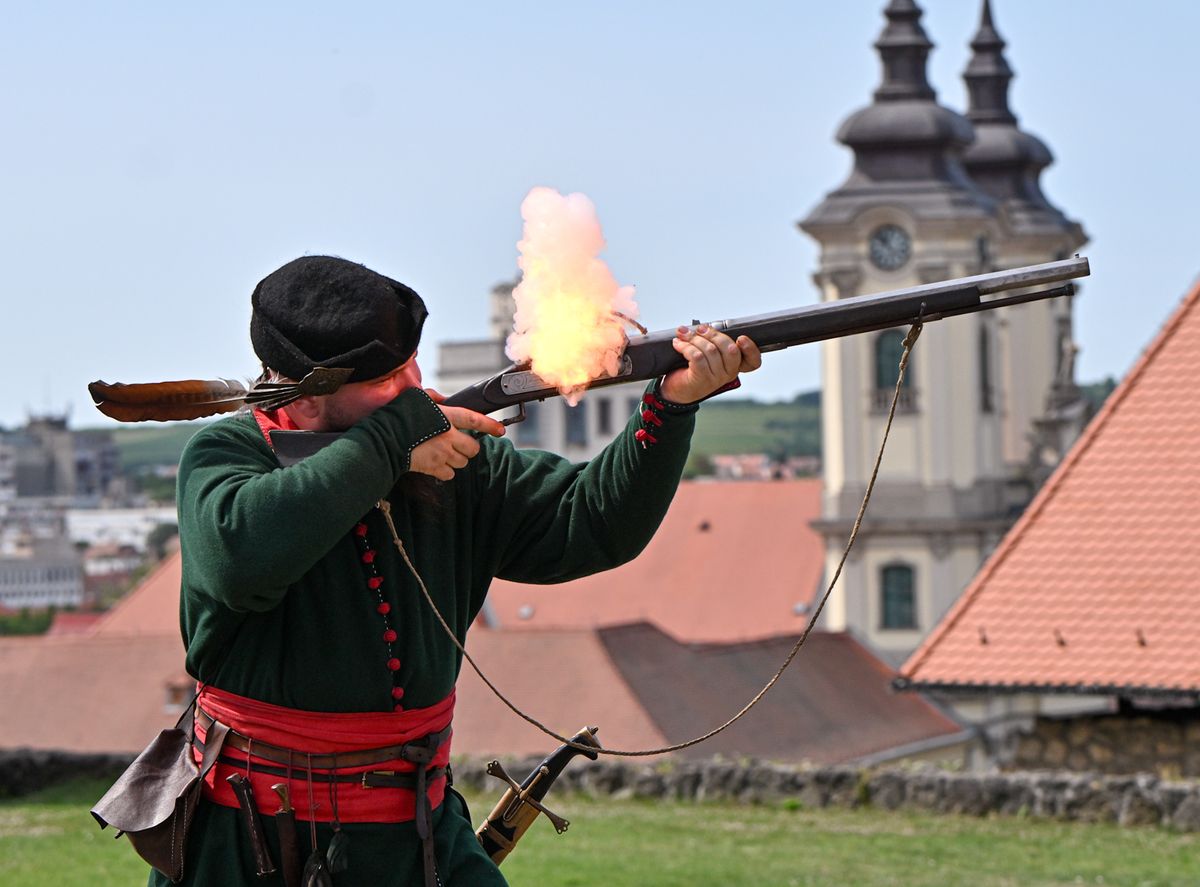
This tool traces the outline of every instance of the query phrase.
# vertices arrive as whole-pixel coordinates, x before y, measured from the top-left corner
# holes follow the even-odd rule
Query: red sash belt
[[[342,822],[407,822],[415,819],[415,793],[411,787],[365,787],[360,774],[387,772],[415,774],[417,765],[400,757],[356,767],[308,767],[308,756],[328,756],[402,745],[445,730],[447,734],[426,766],[429,770],[446,768],[450,757],[449,728],[455,703],[455,692],[433,706],[399,712],[325,713],[285,708],[200,685],[197,708],[249,741],[249,752],[231,748],[228,742],[218,761],[206,777],[203,792],[208,800],[227,807],[239,806],[227,778],[240,772],[250,780],[259,812],[270,817],[281,807],[272,785],[286,781],[297,819],[330,822],[336,817]],[[443,801],[446,783],[443,772],[428,781],[427,798],[434,809]],[[269,759],[253,753],[255,741],[275,747]],[[197,717],[195,734],[201,744],[206,740],[205,718]],[[278,750],[287,750],[290,763],[280,764]],[[194,748],[197,762],[201,752]]]

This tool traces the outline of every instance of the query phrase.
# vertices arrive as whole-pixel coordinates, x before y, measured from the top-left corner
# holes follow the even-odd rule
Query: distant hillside
[[[753,400],[717,398],[704,404],[698,415],[692,449],[694,457],[721,454],[765,453],[781,458],[793,456],[821,456],[821,413],[819,391],[800,394],[791,401],[766,403]]]
[[[193,422],[159,423],[140,425],[128,425],[112,429],[113,438],[118,448],[122,470],[127,474],[136,475],[151,467],[177,464],[182,451],[188,440],[207,423],[200,421]]]

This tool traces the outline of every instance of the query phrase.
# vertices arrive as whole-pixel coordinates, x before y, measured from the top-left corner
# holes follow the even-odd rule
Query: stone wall
[[[757,763],[735,763],[718,760],[634,765],[607,760],[573,763],[560,778],[554,792],[580,791],[586,794],[686,802],[725,801],[756,804],[797,804],[809,808],[869,806],[882,809],[982,816],[996,814],[1088,822],[1111,822],[1126,826],[1159,825],[1186,831],[1200,831],[1200,782],[1171,782],[1149,775],[1122,777],[1056,772],[978,774],[949,772],[935,769],[889,769],[863,770],[846,767],[803,768]],[[455,782],[500,798],[502,783],[486,774],[480,761],[456,763]],[[523,778],[538,762],[531,760],[505,766],[515,779]]]
[[[82,778],[116,779],[135,757],[131,754],[85,754],[68,752],[21,749],[8,750],[0,749],[0,798],[18,797],[54,785]]]
[[[1066,719],[1038,718],[1032,731],[1017,737],[1012,756],[1004,769],[1019,771],[1047,769],[1113,774],[1155,773],[1170,778],[1200,779],[1200,711],[1189,709],[1159,713],[1101,715]]]
[[[995,814],[1090,822],[1111,822],[1126,826],[1158,825],[1185,831],[1200,831],[1200,781],[1174,782],[1147,775],[1121,777],[1057,772],[970,774],[928,769],[858,769],[846,767],[801,768],[752,762],[708,761],[670,761],[651,764],[633,764],[605,759],[597,762],[576,761],[564,772],[554,790],[555,797],[575,791],[591,795],[690,802],[722,801],[752,804],[794,804],[808,808],[861,807],[981,816]],[[133,757],[126,755],[82,755],[57,752],[18,750],[0,752],[0,797],[19,796],[52,784],[83,777],[115,778]],[[455,783],[499,799],[503,784],[486,774],[483,760],[461,760],[454,763]],[[506,763],[506,769],[519,781],[540,762],[533,760]]]

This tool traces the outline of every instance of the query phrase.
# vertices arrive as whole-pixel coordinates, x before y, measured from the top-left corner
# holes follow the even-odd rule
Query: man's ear
[[[304,430],[311,430],[318,425],[322,414],[322,410],[319,396],[304,396],[287,405],[286,410],[289,416],[296,425]]]

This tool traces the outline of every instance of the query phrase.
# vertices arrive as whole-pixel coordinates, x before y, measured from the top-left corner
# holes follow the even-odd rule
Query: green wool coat
[[[431,483],[424,496],[398,488],[416,444],[449,428],[444,416],[421,390],[411,389],[358,423],[331,445],[297,465],[282,469],[252,416],[242,415],[215,423],[195,435],[180,460],[178,500],[183,569],[181,620],[188,673],[205,683],[265,702],[309,711],[348,712],[392,711],[392,686],[403,687],[405,708],[431,706],[452,692],[462,658],[445,634],[396,551],[376,502],[387,496],[400,536],[431,594],[460,641],[482,606],[492,577],[531,583],[561,582],[619,565],[640,553],[661,522],[682,474],[696,408],[666,408],[656,444],[645,448],[633,438],[641,420],[635,415],[615,441],[590,463],[574,463],[545,452],[515,449],[506,439],[482,438],[482,451],[448,483]],[[258,878],[235,809],[202,803],[189,839],[185,885],[279,887],[281,876]],[[393,887],[422,884],[420,845],[413,824],[344,824],[350,839],[350,870],[334,879],[336,884]],[[465,804],[450,793],[434,814],[439,872],[446,887],[504,884],[501,874],[479,848]],[[353,528],[364,521],[397,638],[388,651],[376,591],[369,590]],[[275,859],[279,859],[273,822],[263,817]],[[332,831],[321,825],[317,843],[324,849]],[[167,887],[168,879],[153,871],[149,884]],[[395,673],[387,668],[389,653],[402,663]],[[298,829],[307,853],[309,826]]]

